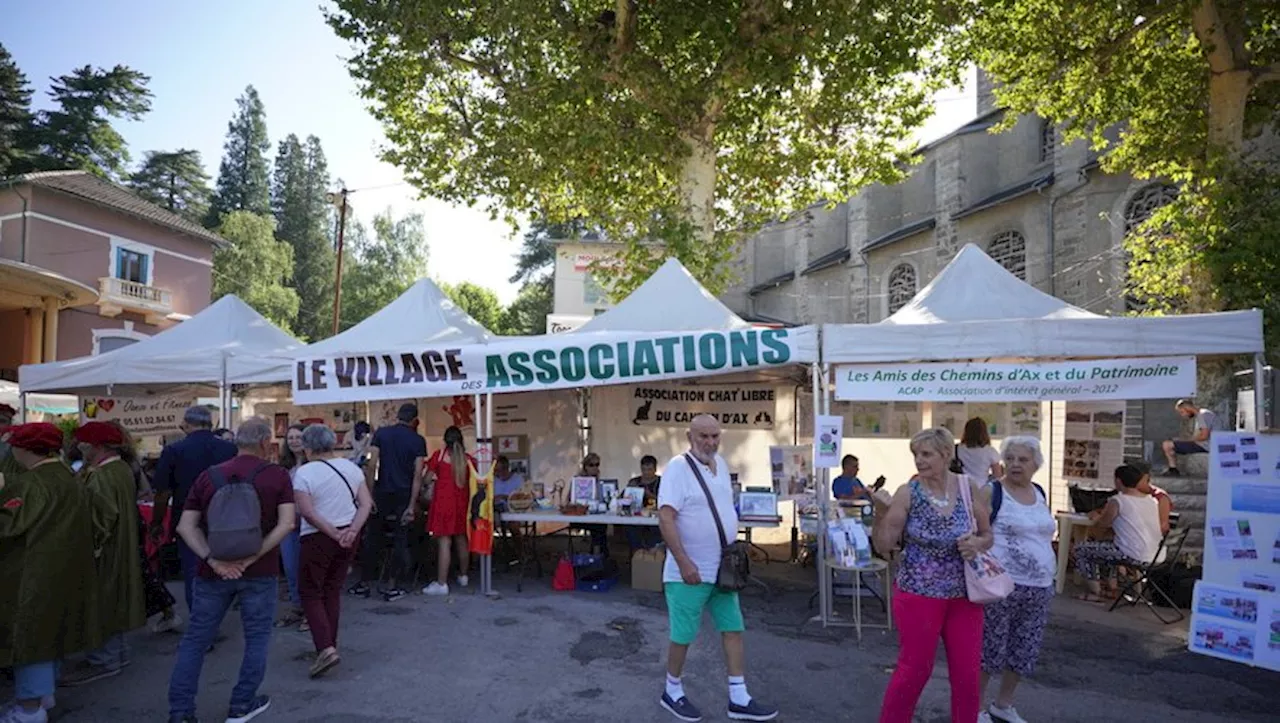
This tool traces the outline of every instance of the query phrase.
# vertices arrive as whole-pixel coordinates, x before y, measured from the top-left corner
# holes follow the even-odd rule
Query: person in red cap
[[[53,707],[59,659],[101,644],[92,582],[94,577],[91,515],[82,487],[59,457],[64,436],[56,426],[44,422],[16,426],[8,430],[12,456],[27,471],[9,478],[0,493],[0,605],[0,666],[13,666],[17,704],[0,711],[0,720],[12,723],[45,723],[48,709]]]
[[[145,625],[145,600],[141,571],[137,562],[138,530],[135,478],[129,460],[134,454],[132,441],[122,427],[112,422],[89,422],[76,430],[75,439],[88,469],[86,488],[92,520],[93,546],[96,562],[96,589],[103,646],[90,652],[82,663],[66,673],[61,684],[75,686],[117,675],[128,662],[129,653],[124,633]]]

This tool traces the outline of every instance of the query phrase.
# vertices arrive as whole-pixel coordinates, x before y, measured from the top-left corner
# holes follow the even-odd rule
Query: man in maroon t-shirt
[[[236,432],[237,456],[202,473],[189,491],[177,532],[201,562],[193,588],[191,617],[179,647],[169,686],[170,723],[189,723],[195,720],[195,701],[203,658],[234,599],[239,599],[246,648],[239,679],[232,693],[226,723],[245,723],[269,707],[270,699],[257,693],[266,671],[268,649],[275,616],[276,582],[280,568],[279,543],[295,526],[295,509],[291,480],[286,469],[267,461],[274,430],[266,420],[255,417],[245,421]],[[205,515],[215,492],[210,473],[216,469],[225,481],[251,480],[260,500],[262,543],[258,553],[242,560],[221,560],[211,557]]]

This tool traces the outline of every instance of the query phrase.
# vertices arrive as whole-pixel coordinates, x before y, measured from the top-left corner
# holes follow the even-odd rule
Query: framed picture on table
[[[771,492],[742,492],[739,496],[740,519],[763,520],[775,520],[779,519],[778,508],[778,496]]]
[[[583,503],[596,501],[598,499],[597,478],[593,477],[573,477],[571,481],[571,501],[574,503]]]
[[[278,413],[274,415],[274,436],[279,437],[283,437],[287,436],[289,424],[289,415],[286,413]]]

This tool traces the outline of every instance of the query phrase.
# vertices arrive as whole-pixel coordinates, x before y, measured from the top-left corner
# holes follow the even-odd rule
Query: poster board
[[[1280,435],[1214,431],[1210,440],[1210,464],[1206,513],[1204,572],[1195,589],[1188,646],[1192,652],[1273,670],[1280,671]]]
[[[1112,471],[1124,462],[1124,431],[1125,401],[1104,401],[1100,402],[1067,402],[1065,412],[1064,449],[1060,472],[1066,480],[1088,487],[1112,487]]]
[[[770,463],[772,475],[772,491],[781,499],[793,499],[807,495],[812,495],[814,490],[812,469],[813,449],[812,445],[784,445],[769,447]]]

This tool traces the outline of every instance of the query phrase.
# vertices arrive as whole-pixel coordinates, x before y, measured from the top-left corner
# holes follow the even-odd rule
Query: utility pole
[[[332,334],[337,335],[339,331],[339,325],[341,305],[341,291],[343,264],[345,221],[348,207],[347,200],[349,192],[344,186],[339,192],[326,194],[326,200],[339,208],[339,218],[338,223],[336,273],[333,307]]]

